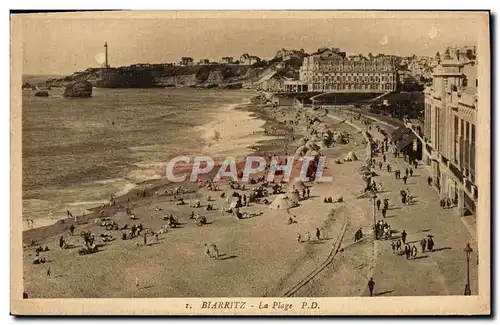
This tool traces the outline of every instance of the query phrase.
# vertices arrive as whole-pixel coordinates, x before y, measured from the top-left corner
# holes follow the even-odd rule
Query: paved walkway
[[[383,186],[383,191],[379,196],[382,200],[387,197],[391,204],[388,212],[386,221],[390,224],[392,229],[400,232],[394,235],[398,238],[403,229],[408,234],[407,241],[418,248],[417,258],[408,260],[402,255],[393,254],[389,241],[380,240],[375,242],[377,261],[373,273],[375,284],[375,291],[380,295],[395,295],[399,296],[414,295],[463,295],[466,281],[467,267],[464,248],[469,241],[474,251],[471,256],[470,268],[471,286],[472,294],[477,294],[477,245],[453,207],[445,210],[440,207],[438,194],[427,183],[428,171],[420,164],[405,186],[402,179],[395,180],[394,173],[388,173],[384,165],[383,170],[375,170],[380,175],[375,177],[375,181]],[[399,169],[404,175],[405,169],[410,166],[401,158],[394,158],[393,154],[387,154],[387,162],[391,164],[393,170]],[[428,235],[434,235],[435,248],[434,252],[421,253],[420,240]],[[402,205],[399,191],[408,188],[416,202],[412,205]],[[383,135],[377,131],[374,123],[371,132],[375,139],[382,139]],[[381,211],[377,211],[377,219],[382,219]],[[377,161],[382,161],[382,156],[374,157]],[[384,124],[379,124],[381,128],[386,128]]]

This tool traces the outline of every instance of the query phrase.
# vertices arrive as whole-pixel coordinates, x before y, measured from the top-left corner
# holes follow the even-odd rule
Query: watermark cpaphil
[[[166,176],[169,181],[177,183],[186,181],[195,182],[199,181],[201,175],[214,174],[212,181],[219,182],[224,179],[231,180],[237,182],[251,182],[254,177],[260,177],[270,182],[274,181],[276,176],[281,176],[281,181],[288,182],[292,179],[299,179],[303,181],[331,182],[333,177],[325,175],[326,157],[322,156],[306,156],[298,158],[291,156],[286,157],[272,156],[267,159],[260,156],[248,156],[244,159],[239,161],[233,156],[228,156],[223,159],[214,160],[211,156],[198,156],[190,157],[185,155],[175,157],[168,162],[166,169]]]

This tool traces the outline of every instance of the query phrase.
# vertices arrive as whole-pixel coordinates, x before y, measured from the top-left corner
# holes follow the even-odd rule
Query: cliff
[[[222,64],[212,65],[186,66],[160,65],[151,65],[138,65],[115,68],[91,68],[81,72],[76,72],[69,76],[61,78],[54,78],[46,81],[46,85],[57,87],[65,87],[76,82],[84,81],[90,83],[93,87],[114,88],[144,88],[167,87],[186,87],[209,88],[217,87],[224,88],[234,88],[234,84],[241,84],[246,78],[248,71],[252,69],[250,66],[233,64],[229,65]]]

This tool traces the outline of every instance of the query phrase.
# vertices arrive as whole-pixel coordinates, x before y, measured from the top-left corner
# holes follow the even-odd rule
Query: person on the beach
[[[411,249],[411,255],[414,259],[416,257],[418,252],[416,247],[414,244]]]
[[[135,279],[135,285],[137,289],[139,286],[139,279],[137,276]]]
[[[217,261],[219,258],[219,251],[216,245],[214,243],[212,246],[214,253],[214,257]]]
[[[405,244],[406,244],[406,243],[407,234],[404,229],[401,234],[402,243]]]
[[[204,247],[205,247],[204,252],[206,256],[211,258],[212,257],[210,249],[210,248],[205,242]]]
[[[75,224],[71,224],[70,228],[69,231],[70,229],[70,233],[73,237],[74,233],[74,230],[77,228],[73,225]]]
[[[427,247],[427,242],[425,238],[423,238],[420,243],[422,251],[422,253],[425,253],[426,245]]]
[[[316,228],[316,237],[318,241],[322,239],[320,237],[321,233],[319,228]]]
[[[143,238],[144,238],[144,245],[147,245],[147,235],[145,231]]]
[[[395,242],[393,242],[395,241],[391,242],[391,246],[393,253],[394,254],[395,254],[396,246]]]
[[[306,232],[305,237],[305,241],[308,242],[310,241],[310,233],[308,232]]]
[[[373,296],[374,287],[375,283],[372,277],[371,277],[369,281],[368,280],[368,284],[369,292],[370,296]]]
[[[296,238],[298,243],[301,243],[301,235],[298,233]]]
[[[401,240],[398,239],[396,243],[396,248],[398,252],[401,248],[402,246]]]

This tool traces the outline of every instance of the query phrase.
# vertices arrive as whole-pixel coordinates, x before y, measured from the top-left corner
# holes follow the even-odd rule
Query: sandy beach
[[[181,195],[186,202],[201,201],[201,208],[191,208],[189,204],[178,206],[172,196],[162,194],[173,185],[163,180],[154,180],[144,185],[145,192],[135,190],[115,199],[119,207],[99,207],[84,218],[77,218],[75,235],[71,236],[68,229],[74,220],[70,219],[52,226],[24,232],[24,242],[27,246],[24,250],[24,291],[31,297],[168,297],[193,296],[282,296],[325,260],[336,247],[342,246],[343,238],[351,239],[355,231],[361,227],[365,233],[370,231],[371,220],[357,198],[365,184],[358,173],[367,153],[361,133],[341,121],[327,117],[320,111],[310,111],[311,116],[319,116],[331,131],[348,133],[350,137],[348,144],[340,144],[320,150],[327,158],[326,174],[333,176],[333,183],[306,183],[310,190],[310,197],[300,201],[298,206],[289,210],[272,210],[265,204],[254,203],[240,209],[253,217],[238,219],[230,213],[222,213],[221,208],[226,201],[220,194],[236,192],[249,195],[249,186],[244,190],[231,190],[227,182],[221,182],[219,191],[210,191],[199,183],[182,185],[192,193]],[[294,119],[298,111],[291,107],[278,108],[262,105],[244,105],[221,113],[221,118],[204,128],[207,138],[212,140],[204,150],[204,154],[223,155],[230,153],[239,158],[251,153],[263,155],[293,153],[301,136],[308,135],[307,118],[303,117],[298,125],[289,126],[286,121]],[[121,235],[127,231],[113,230],[107,231],[93,221],[104,215],[110,217],[120,226],[138,224],[157,232],[165,225],[164,217],[171,214],[180,222],[180,226],[158,236],[148,236],[145,245],[143,237],[122,240]],[[96,254],[79,255],[77,251],[85,245],[79,234],[83,231],[93,231],[101,246]],[[358,276],[350,278],[356,285],[349,285],[351,292],[342,291],[349,295],[355,294],[365,282],[366,270],[360,270]],[[34,248],[39,245],[49,247],[50,251],[41,253],[48,262],[39,265],[31,264],[35,257]],[[216,244],[221,254],[218,260],[207,257],[204,252],[204,244]],[[335,164],[334,159],[343,157],[351,150],[359,157],[358,161]],[[208,224],[199,226],[189,218],[191,211],[206,216]],[[323,203],[324,197],[343,197],[344,203]],[[71,248],[61,249],[58,244],[61,234]],[[231,149],[224,146],[224,138],[237,139]],[[108,234],[114,237],[114,241],[102,242],[99,234]],[[206,212],[207,196],[211,196],[214,210]],[[130,207],[137,219],[133,221],[123,210]],[[310,237],[308,242],[296,242],[299,233],[304,241],[308,232]],[[321,237],[318,241],[314,235],[317,228],[321,229]],[[289,217],[294,216],[296,223],[286,224]],[[269,195],[268,200],[272,202],[276,195]],[[224,117],[237,115],[238,120]],[[283,184],[284,192],[290,184]],[[34,240],[37,246],[29,246]],[[52,275],[47,276],[48,267]]]

